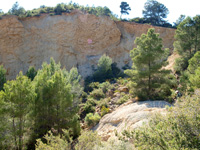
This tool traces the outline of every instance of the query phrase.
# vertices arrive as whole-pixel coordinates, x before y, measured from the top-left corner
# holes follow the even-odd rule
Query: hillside
[[[65,13],[61,15],[50,16],[49,14],[43,14],[39,17],[29,17],[21,19],[15,16],[4,16],[0,22],[0,64],[3,64],[7,71],[7,79],[14,79],[21,69],[25,74],[29,66],[35,66],[36,69],[41,68],[41,64],[45,61],[49,62],[49,58],[53,57],[56,62],[60,62],[62,66],[68,69],[72,68],[73,66],[77,67],[81,75],[85,77],[92,74],[93,70],[92,71],[93,66],[97,64],[98,59],[105,53],[112,58],[119,68],[122,68],[126,65],[131,66],[129,51],[135,47],[134,40],[143,33],[146,33],[149,28],[155,28],[156,32],[160,33],[160,36],[163,40],[163,44],[165,48],[169,48],[172,52],[174,39],[175,29],[159,27],[154,27],[150,25],[116,21],[111,20],[109,17],[96,17],[95,15],[85,14],[76,10],[70,13]]]

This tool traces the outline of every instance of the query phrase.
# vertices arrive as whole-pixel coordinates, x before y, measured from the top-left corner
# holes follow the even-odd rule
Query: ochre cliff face
[[[77,67],[81,75],[85,77],[92,74],[93,70],[92,71],[93,66],[95,67],[101,55],[105,54],[109,55],[120,68],[127,64],[131,65],[131,60],[128,53],[135,47],[134,42],[135,38],[146,32],[153,26],[124,22],[116,22],[106,17],[98,17],[88,14],[84,14],[75,10],[73,13],[53,16],[46,14],[39,17],[32,17],[23,19],[19,19],[15,16],[7,16],[0,20],[0,64],[3,64],[7,71],[7,75],[8,79],[14,79],[21,69],[24,73],[28,70],[29,66],[35,66],[38,70],[44,61],[49,62],[52,56],[56,61],[61,63],[62,67],[69,69],[73,67]],[[174,34],[175,30],[173,29],[158,27],[154,27],[163,39],[163,43],[165,48],[173,49]]]

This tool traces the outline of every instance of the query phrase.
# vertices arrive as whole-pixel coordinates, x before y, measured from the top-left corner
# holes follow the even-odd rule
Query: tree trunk
[[[15,144],[15,148],[18,149],[17,142],[16,134],[15,121],[13,116],[13,125],[14,137]]]
[[[20,117],[19,128],[19,150],[22,150],[23,144],[23,139],[21,138],[23,138],[22,125],[23,127],[22,123],[23,121],[22,117]]]
[[[150,98],[151,93],[150,95],[151,88],[151,75],[150,70],[151,64],[149,59],[149,70],[148,83],[148,99],[150,99]]]

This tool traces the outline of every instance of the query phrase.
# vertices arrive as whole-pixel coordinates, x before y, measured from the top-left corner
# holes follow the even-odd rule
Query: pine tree
[[[3,86],[6,81],[6,70],[2,67],[4,66],[0,65],[0,90],[3,90]]]
[[[160,3],[155,0],[148,0],[145,4],[144,9],[146,10],[143,10],[143,15],[146,21],[154,25],[163,25],[166,21],[163,19],[166,18],[169,12],[168,8],[166,8],[166,6]]]
[[[112,76],[112,60],[108,55],[107,57],[104,53],[103,57],[102,55],[98,62],[97,70],[94,73],[93,77],[95,82],[102,82],[106,80],[106,79],[110,79]]]
[[[36,67],[30,66],[26,74],[27,77],[33,81],[33,80],[37,74],[37,72],[35,68]]]
[[[141,37],[136,38],[135,43],[136,45],[137,43],[137,48],[134,48],[130,53],[133,63],[132,69],[130,70],[126,70],[125,73],[130,76],[133,82],[132,81],[132,85],[134,88],[134,95],[139,97],[140,99],[144,99],[148,98],[149,99],[164,98],[164,95],[170,94],[170,91],[167,85],[166,76],[166,75],[170,72],[161,68],[167,64],[166,59],[168,52],[168,50],[163,50],[162,41],[161,37],[160,39],[158,34],[156,34],[154,29],[149,29],[147,33],[148,34],[142,34]]]
[[[9,81],[4,85],[4,92],[2,91],[0,96],[4,101],[7,105],[6,108],[5,108],[12,121],[10,125],[11,127],[10,133],[11,132],[12,133],[15,145],[15,148],[13,149],[17,149],[22,150],[24,145],[25,145],[24,140],[24,134],[26,133],[27,127],[26,129],[27,121],[27,116],[30,111],[30,105],[32,105],[34,100],[35,94],[35,93],[32,83],[31,85],[31,80],[29,79],[25,76],[24,77],[21,71],[15,80]]]
[[[120,10],[121,14],[122,17],[122,14],[127,14],[128,16],[129,12],[127,12],[131,10],[131,9],[128,3],[126,2],[121,2],[120,9],[121,7],[121,12]],[[121,18],[121,17],[120,16],[120,18]]]
[[[78,111],[79,98],[78,97],[80,93],[74,91],[75,87],[80,87],[76,89],[82,91],[78,82],[80,78],[76,70],[69,72],[60,68],[60,64],[56,64],[52,58],[49,64],[43,63],[41,71],[39,70],[33,82],[35,83],[35,87],[37,95],[35,102],[34,111],[35,125],[35,135],[33,135],[33,139],[43,137],[49,130],[53,129],[57,130],[59,134],[62,134],[62,129],[70,129],[70,123],[75,121],[73,119],[78,117],[76,115]],[[74,73],[74,80],[72,77],[72,72]],[[75,123],[79,123],[78,121]]]
[[[180,23],[176,31],[176,33],[175,37],[176,41],[174,43],[175,50],[179,53],[182,57],[190,59],[194,54],[195,52],[200,50],[200,16],[196,15],[198,16],[192,17],[194,18],[188,17]]]

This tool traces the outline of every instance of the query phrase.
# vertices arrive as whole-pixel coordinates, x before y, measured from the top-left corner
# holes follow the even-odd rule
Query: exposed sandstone
[[[118,67],[122,68],[126,64],[131,65],[129,54],[129,51],[135,47],[134,42],[135,38],[146,32],[153,26],[148,25],[124,22],[116,22],[107,17],[98,17],[88,14],[84,14],[78,11],[74,11],[74,12],[61,15],[51,16],[47,14],[44,14],[39,17],[30,17],[23,19],[19,19],[15,16],[5,16],[0,22],[0,64],[3,64],[7,70],[8,79],[14,79],[20,70],[21,70],[25,73],[30,65],[35,66],[37,69],[41,67],[42,62],[46,61],[49,62],[52,56],[56,61],[61,63],[62,67],[69,69],[76,66],[81,74],[84,78],[92,73],[92,66],[97,64],[98,60],[104,53],[113,58],[113,61],[117,63]],[[154,27],[163,39],[163,43],[165,48],[173,49],[174,33],[174,29],[158,27]]]
[[[101,118],[100,122],[92,129],[95,130],[96,130],[101,137],[105,140],[108,140],[109,138],[114,136],[116,131],[119,133],[126,129],[133,129],[137,127],[140,127],[143,123],[148,121],[148,120],[153,114],[158,113],[164,113],[166,112],[165,105],[170,106],[170,104],[164,101],[147,101],[132,103],[130,105],[130,101],[121,106],[111,113],[107,114]]]

